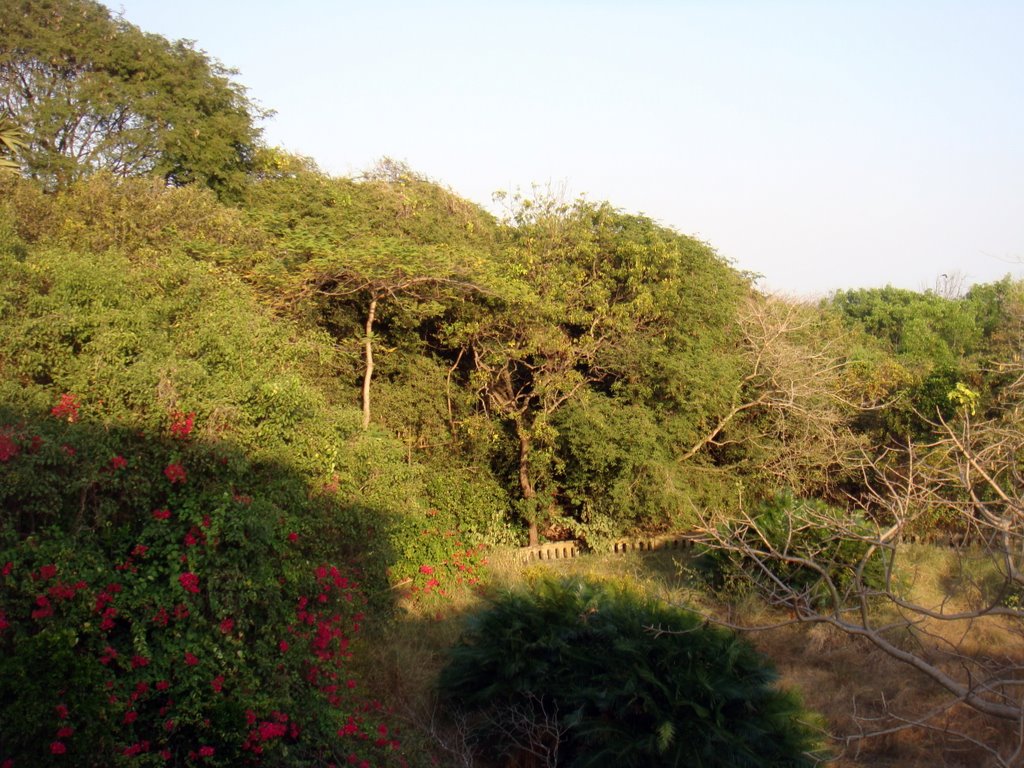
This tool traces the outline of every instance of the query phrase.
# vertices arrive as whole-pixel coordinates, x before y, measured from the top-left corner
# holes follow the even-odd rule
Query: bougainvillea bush
[[[288,477],[287,467],[259,470],[223,446],[194,441],[195,413],[169,412],[161,435],[91,420],[96,405],[77,393],[61,393],[48,412],[0,410],[0,766],[89,765],[335,765],[404,766],[401,744],[381,707],[362,689],[354,663],[365,600],[358,567],[329,560],[313,500],[301,494],[283,507],[250,478],[266,475]]]

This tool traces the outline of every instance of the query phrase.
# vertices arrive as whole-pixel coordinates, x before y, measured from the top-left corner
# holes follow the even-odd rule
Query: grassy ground
[[[972,768],[998,764],[981,747],[940,731],[957,730],[990,744],[1011,745],[1015,734],[1003,723],[984,718],[965,707],[956,707],[932,723],[941,730],[905,729],[863,739],[860,734],[899,727],[899,716],[913,721],[948,702],[949,695],[912,668],[891,658],[864,639],[851,637],[824,625],[794,624],[770,630],[748,632],[748,637],[779,669],[781,686],[798,690],[808,706],[825,716],[838,767],[885,766]],[[467,590],[444,601],[406,603],[394,621],[380,630],[372,660],[377,689],[389,692],[391,706],[408,724],[406,739],[420,740],[424,754],[433,751],[440,765],[479,766],[466,751],[457,726],[444,721],[433,692],[433,684],[444,661],[444,650],[455,642],[466,614],[482,606],[485,597]],[[743,626],[771,625],[787,618],[751,598],[725,603],[699,588],[686,554],[675,551],[590,556],[521,565],[512,553],[492,557],[490,590],[520,586],[541,575],[555,572],[624,582],[678,605]],[[904,567],[908,588],[917,599],[930,605],[952,607],[987,588],[985,568],[961,561],[947,552],[923,546],[908,550]],[[1024,646],[1019,629],[1001,620],[984,620],[967,627],[932,621],[905,639],[909,648],[935,659],[945,645],[956,643],[965,651],[988,658],[1017,656],[1024,664]]]

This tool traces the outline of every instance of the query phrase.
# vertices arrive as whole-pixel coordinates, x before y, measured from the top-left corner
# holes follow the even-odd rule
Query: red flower
[[[58,719],[67,719],[69,712],[68,707],[64,704],[57,704],[54,709]]]
[[[123,720],[124,724],[130,724],[134,722],[138,718],[138,714],[135,710],[130,710],[125,713]]]
[[[195,417],[195,413],[190,411],[187,415],[179,411],[176,411],[171,414],[172,422],[170,428],[171,434],[175,437],[181,439],[187,438],[193,430]]]
[[[282,653],[287,652],[289,648],[289,644],[286,640],[282,640],[279,644],[279,648]]]
[[[215,753],[214,747],[210,746],[202,746],[197,753],[201,757],[212,757]]]
[[[287,537],[288,541],[292,542],[296,542],[299,538],[297,533],[295,532],[290,532]]]
[[[171,513],[169,509],[160,509],[152,511],[152,517],[157,520],[166,520],[171,517]]]
[[[133,669],[148,666],[150,662],[149,658],[139,655],[133,655],[130,662]]]
[[[434,573],[434,569],[428,565],[420,565],[419,571],[421,574],[430,575]]]
[[[144,556],[150,547],[140,544],[134,546],[131,552],[131,556]]]
[[[222,620],[219,626],[220,630],[225,634],[229,634],[233,631],[234,625],[234,620],[230,617]]]
[[[56,735],[58,739],[63,739],[70,738],[74,733],[74,729],[68,726],[64,726],[57,731]]]
[[[184,658],[186,665],[191,666],[195,666],[199,664],[199,660],[197,656],[189,652],[184,652]]]
[[[172,463],[165,468],[164,473],[168,481],[172,484],[179,483],[184,484],[187,479],[187,475],[183,465],[176,463]]]
[[[211,686],[216,693],[222,693],[225,680],[225,678],[223,675],[219,675],[211,681]]]
[[[15,442],[11,434],[12,427],[5,427],[3,431],[0,431],[0,462],[5,462],[19,454],[20,448],[17,442]]]
[[[164,691],[168,690],[169,686],[169,681],[165,680],[161,680],[156,682],[155,686],[158,691]]]
[[[50,564],[39,567],[39,578],[43,580],[53,579],[57,573],[56,565]]]
[[[187,572],[180,575],[178,580],[183,589],[194,594],[199,594],[200,590],[199,583],[199,578],[195,573]]]
[[[75,394],[65,393],[61,395],[59,403],[51,409],[51,413],[54,417],[62,419],[66,418],[69,423],[73,423],[78,420],[80,405]]]
[[[45,595],[41,595],[36,598],[36,603],[39,607],[31,612],[32,618],[37,620],[43,618],[49,617],[53,614],[53,610],[49,600]]]
[[[126,468],[128,464],[127,460],[120,455],[116,455],[111,458],[110,463],[112,470],[118,470]]]
[[[58,741],[51,742],[50,749],[51,753],[55,755],[61,755],[66,753],[66,746],[62,742]]]
[[[0,570],[0,576],[8,576],[13,570],[13,562],[7,561]]]

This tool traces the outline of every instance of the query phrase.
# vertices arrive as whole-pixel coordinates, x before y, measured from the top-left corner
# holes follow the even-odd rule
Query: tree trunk
[[[530,433],[518,422],[516,426],[519,440],[519,468],[518,472],[520,489],[523,499],[529,502],[536,497],[536,492],[530,479],[528,466],[531,443]],[[536,510],[528,521],[529,546],[537,546],[539,542],[539,535],[536,517]]]
[[[364,352],[365,360],[365,368],[362,387],[362,409],[363,415],[362,426],[365,431],[368,427],[370,422],[370,388],[374,366],[372,346],[372,334],[378,300],[378,296],[373,296],[370,301],[365,328]]]

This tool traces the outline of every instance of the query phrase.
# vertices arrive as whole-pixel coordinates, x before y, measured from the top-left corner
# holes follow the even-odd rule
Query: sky
[[[312,158],[331,175],[357,175],[388,155],[494,211],[493,193],[542,188],[613,205],[706,241],[737,268],[761,275],[761,288],[797,297],[817,297],[838,289],[891,285],[917,290],[1024,276],[1024,3],[1014,0],[827,0],[704,0],[549,0],[542,2],[347,0],[112,0],[105,4],[141,28],[175,40],[185,38],[238,73],[253,100],[277,113],[263,124],[266,142]]]

